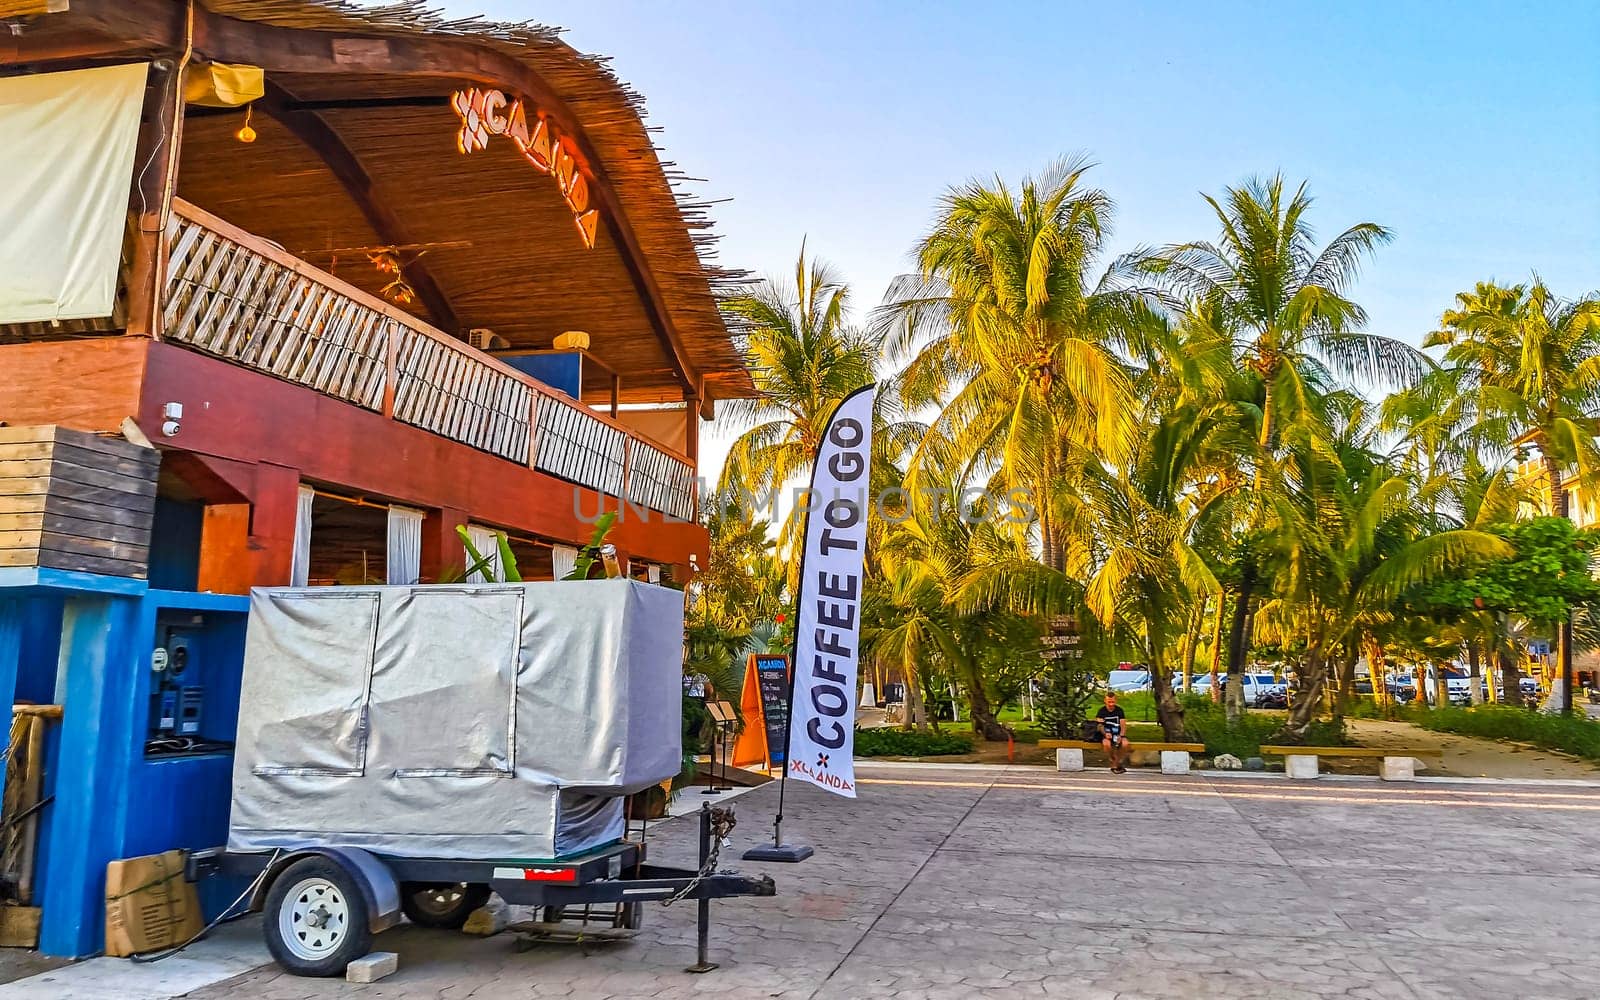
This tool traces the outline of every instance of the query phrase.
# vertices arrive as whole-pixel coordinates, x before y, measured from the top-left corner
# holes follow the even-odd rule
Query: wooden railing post
[[[397,359],[401,328],[391,323],[385,323],[383,327],[385,334],[385,375],[383,399],[383,414],[386,418],[393,419],[397,387],[398,369]]]
[[[618,501],[619,518],[624,517],[628,503],[632,496],[632,451],[633,439],[631,435],[623,435],[623,453],[621,485]]]

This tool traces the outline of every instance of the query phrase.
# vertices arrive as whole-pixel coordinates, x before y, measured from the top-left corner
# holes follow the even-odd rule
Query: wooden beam
[[[173,151],[181,146],[183,115],[173,90],[178,85],[170,60],[165,70],[150,67],[134,163],[141,166],[132,192],[130,219],[134,228],[129,255],[127,334],[160,339],[166,268],[165,223],[168,182],[179,162]]]
[[[331,126],[317,112],[293,109],[292,96],[269,80],[264,98],[259,102],[261,109],[276,120],[323,161],[370,224],[382,243],[402,245],[411,243],[399,218],[386,202],[376,196],[372,179],[360,160]],[[402,266],[405,279],[415,291],[436,327],[454,336],[462,334],[461,321],[446,295],[421,260],[414,258]]]
[[[70,5],[69,0],[0,0],[0,18],[23,17],[66,12]]]
[[[195,50],[209,59],[258,65],[268,72],[375,74],[452,79],[471,84],[506,88],[533,102],[576,145],[577,164],[594,179],[590,197],[597,202],[633,284],[643,300],[651,326],[676,376],[696,398],[707,399],[704,380],[691,364],[666,309],[664,297],[604,167],[576,116],[541,76],[525,64],[502,53],[461,40],[423,35],[376,37],[316,30],[298,30],[220,16],[195,4]],[[130,49],[157,45],[174,52],[183,47],[182,5],[166,0],[74,0],[73,17],[99,33],[128,39]]]

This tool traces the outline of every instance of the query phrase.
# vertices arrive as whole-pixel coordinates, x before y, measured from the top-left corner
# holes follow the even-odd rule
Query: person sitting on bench
[[[1100,726],[1102,737],[1102,745],[1111,763],[1111,771],[1118,774],[1125,773],[1126,769],[1122,763],[1127,752],[1128,742],[1123,732],[1125,715],[1123,711],[1117,704],[1115,691],[1108,690],[1105,695],[1104,704],[1095,714]]]

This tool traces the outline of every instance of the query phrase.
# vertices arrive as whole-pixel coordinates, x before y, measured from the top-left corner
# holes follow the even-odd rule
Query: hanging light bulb
[[[246,106],[245,120],[242,126],[235,134],[235,138],[242,143],[249,144],[254,142],[257,137],[257,133],[251,125],[253,103]]]

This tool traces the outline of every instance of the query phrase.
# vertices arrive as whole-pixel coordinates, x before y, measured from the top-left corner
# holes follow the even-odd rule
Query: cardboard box
[[[160,854],[110,862],[107,867],[106,916],[106,955],[119,957],[165,948],[186,942],[203,928],[196,886],[184,880],[184,854],[180,849]]]

